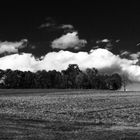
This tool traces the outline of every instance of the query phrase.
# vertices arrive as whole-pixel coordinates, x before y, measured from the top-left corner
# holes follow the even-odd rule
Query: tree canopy
[[[29,71],[25,71],[25,72],[17,70],[13,71],[9,69],[5,70],[0,70],[0,88],[47,88],[47,89],[54,88],[60,88],[65,89],[69,88],[80,89],[100,89],[113,90],[117,90],[121,88],[122,84],[122,79],[120,75],[116,73],[109,75],[104,74],[100,74],[97,69],[93,68],[88,68],[84,71],[81,71],[78,66],[77,64],[70,64],[67,69],[60,72],[59,72],[55,70],[49,71],[41,70],[43,71],[38,71],[35,73]]]

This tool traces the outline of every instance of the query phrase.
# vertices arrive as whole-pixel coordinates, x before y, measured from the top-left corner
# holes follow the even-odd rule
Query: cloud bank
[[[137,82],[140,82],[140,66],[136,65],[136,64],[138,60],[137,59],[133,60],[122,58],[118,55],[115,55],[108,50],[99,48],[99,49],[92,50],[88,53],[89,52],[81,52],[75,53],[68,51],[60,50],[62,51],[56,52],[51,52],[47,54],[46,55],[42,60],[36,59],[30,54],[24,53],[20,55],[21,54],[15,54],[7,56],[0,58],[0,69],[6,70],[7,69],[17,70],[26,71],[30,71],[35,72],[39,70],[54,70],[54,69],[58,71],[65,70],[68,66],[70,64],[78,64],[81,70],[85,70],[87,68],[97,68],[99,71],[104,72],[108,72],[110,73],[117,72],[121,74],[125,74],[128,75],[129,80]]]
[[[54,40],[51,45],[52,47],[53,48],[66,50],[65,49],[71,48],[75,49],[79,49],[85,46],[87,42],[87,41],[83,39],[79,39],[78,34],[77,32],[71,32],[73,33],[68,33],[66,34],[61,36],[61,37]]]

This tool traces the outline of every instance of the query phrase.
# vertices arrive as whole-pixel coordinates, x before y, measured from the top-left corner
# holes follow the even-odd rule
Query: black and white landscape
[[[140,139],[140,116],[139,112],[140,108],[140,20],[140,14],[139,5],[132,3],[130,5],[117,2],[109,3],[95,2],[91,4],[87,2],[81,2],[77,3],[73,2],[57,2],[52,3],[46,2],[25,2],[20,2],[1,4],[0,13],[0,139],[21,140],[29,139],[34,140],[83,140],[102,139],[113,140]]]

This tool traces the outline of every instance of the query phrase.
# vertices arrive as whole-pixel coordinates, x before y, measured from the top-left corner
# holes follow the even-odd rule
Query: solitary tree
[[[122,82],[123,90],[126,91],[127,90],[126,88],[127,84],[131,81],[128,80],[128,75],[125,73],[123,73],[122,76]]]

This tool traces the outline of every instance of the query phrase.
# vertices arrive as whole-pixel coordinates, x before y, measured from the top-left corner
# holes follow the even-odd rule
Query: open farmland
[[[140,92],[125,92],[105,91],[83,90],[47,90],[43,89],[31,90],[12,90],[0,90],[0,139],[19,140],[91,140],[95,139],[99,140],[103,139],[110,140],[140,139]]]

